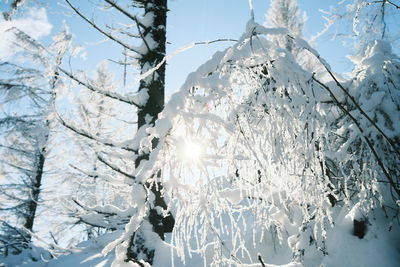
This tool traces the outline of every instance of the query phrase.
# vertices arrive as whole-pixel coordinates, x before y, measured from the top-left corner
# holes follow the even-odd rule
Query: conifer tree
[[[62,84],[59,78],[59,73],[57,69],[60,65],[69,44],[70,36],[66,30],[54,37],[54,43],[47,48],[42,46],[29,36],[17,29],[13,29],[16,39],[22,48],[22,53],[26,58],[30,59],[32,64],[38,61],[37,68],[28,67],[10,62],[1,62],[2,77],[0,84],[3,101],[7,106],[8,111],[2,114],[1,123],[3,134],[1,145],[3,173],[1,188],[3,195],[2,208],[5,212],[2,216],[2,230],[4,234],[1,241],[6,244],[2,247],[7,252],[8,248],[12,248],[12,253],[19,253],[30,246],[31,238],[37,215],[37,209],[40,202],[41,187],[45,172],[45,164],[48,153],[50,133],[54,120],[54,104],[57,90]],[[9,216],[14,219],[5,219]]]
[[[297,3],[297,0],[272,0],[270,3],[270,7],[266,15],[266,19],[265,26],[279,28],[286,28],[289,32],[289,34],[295,36],[302,37],[303,33],[303,27],[305,22],[307,18],[305,13],[301,14],[300,9]],[[292,53],[296,52],[295,51],[295,47],[293,41],[293,39],[287,36],[275,36],[271,38],[277,42],[279,46],[286,49]]]

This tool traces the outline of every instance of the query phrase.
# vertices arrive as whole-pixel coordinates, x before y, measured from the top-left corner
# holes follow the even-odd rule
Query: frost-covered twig
[[[255,18],[254,15],[254,11],[253,2],[252,0],[248,0],[249,7],[250,11],[250,16],[251,20],[255,21],[254,20]]]
[[[103,0],[108,3],[113,7],[126,16],[137,23],[140,26],[144,28],[146,27],[139,21],[138,21],[137,17],[128,12],[115,1],[113,0]]]
[[[317,52],[313,49],[307,45],[305,45],[305,41],[297,39],[298,44],[302,44],[300,46],[304,49],[308,51],[314,56],[318,59],[319,62],[323,65],[325,69],[331,77],[336,84],[351,101],[354,105],[360,112],[371,124],[384,138],[392,147],[395,153],[399,155],[400,155],[400,152],[395,144],[374,121],[361,107],[357,102],[355,99],[349,92],[338,80],[331,70],[330,67],[325,60],[323,60]],[[315,80],[315,77],[312,78]]]
[[[93,178],[97,178],[97,175],[90,173],[86,172],[83,170],[71,164],[69,166],[74,169],[82,173],[88,177]]]
[[[95,211],[97,213],[106,215],[110,216],[114,216],[119,215],[115,212],[108,212],[104,211],[104,207],[102,210],[98,210],[95,208],[88,207],[82,204],[78,201],[75,199],[73,199],[73,202],[80,207],[85,210],[90,211]]]

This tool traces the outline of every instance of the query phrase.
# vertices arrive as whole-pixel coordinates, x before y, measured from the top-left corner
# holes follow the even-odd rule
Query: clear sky
[[[250,17],[248,0],[169,0],[169,7],[167,33],[168,44],[167,54],[189,43],[222,38],[231,38],[236,39],[241,36]],[[63,0],[49,0],[46,7],[50,22],[53,26],[52,33],[58,32],[64,21],[69,26],[74,36],[74,43],[86,46],[87,60],[72,62],[73,68],[86,70],[90,73],[101,59],[122,60],[121,49],[110,41],[105,41],[105,37],[98,33],[80,18],[65,11]],[[177,90],[184,81],[187,75],[212,56],[215,51],[224,49],[233,43],[219,43],[209,45],[197,46],[176,56],[167,65],[167,95]],[[305,25],[304,33],[306,40],[318,32],[323,28],[324,21],[320,9],[327,10],[330,5],[335,5],[340,1],[334,0],[325,0],[321,1],[311,0],[298,0],[300,8],[307,13],[308,19]],[[333,42],[326,36],[317,40],[318,50],[327,60],[337,72],[350,71],[352,66],[344,56],[348,51],[342,47],[339,41]],[[77,0],[70,0],[77,6],[90,18],[100,22],[105,20],[114,24],[118,23],[117,18],[112,17],[112,13],[96,9],[94,3],[99,1]],[[269,0],[253,0],[256,22],[263,23],[269,6]],[[110,62],[110,67],[121,73],[122,67]],[[4,0],[0,3],[0,8],[3,12],[7,6]],[[123,77],[119,73],[117,78]]]
[[[247,0],[171,0],[169,3],[170,10],[168,20],[168,39],[172,44],[168,47],[169,52],[192,41],[197,41],[212,40],[220,38],[239,38],[245,29],[245,26],[250,17],[250,12]],[[167,78],[167,86],[168,90],[172,90],[182,84],[187,73],[193,70],[212,55],[215,50],[222,49],[233,44],[229,43],[195,47],[191,50],[180,54],[170,61]],[[321,1],[311,0],[298,0],[299,7],[307,13],[308,19],[305,25],[304,33],[306,40],[324,28],[324,21],[320,9],[328,10],[330,5],[335,5],[340,1],[334,0],[325,0]],[[318,50],[338,72],[351,71],[351,63],[344,57],[348,51],[342,47],[341,42],[329,40],[328,35],[317,40]],[[265,20],[265,15],[269,6],[269,0],[253,0],[256,22],[262,24]]]

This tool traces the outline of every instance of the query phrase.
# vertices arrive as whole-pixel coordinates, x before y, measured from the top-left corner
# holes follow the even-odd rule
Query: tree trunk
[[[145,73],[149,68],[154,67],[162,61],[165,55],[166,49],[166,32],[167,4],[167,0],[144,0],[140,1],[136,1],[144,6],[145,14],[153,13],[153,24],[145,29],[143,33],[144,45],[148,48],[145,40],[151,39],[156,45],[153,49],[149,49],[141,57],[139,61],[141,68],[141,73]],[[139,108],[137,113],[138,119],[138,130],[143,127],[152,127],[157,119],[159,113],[164,109],[165,73],[165,63],[160,68],[151,75],[140,82],[139,91],[148,90],[149,97],[147,103]],[[164,211],[167,207],[161,192],[163,187],[161,183],[150,184],[145,185],[150,188],[155,197],[154,203],[150,203],[151,207],[147,220],[151,225],[154,232],[163,240],[165,232],[172,232],[174,224],[174,218],[170,215],[165,217],[157,212],[157,207],[161,207]],[[144,239],[138,232],[133,235],[127,253],[128,260],[138,261],[137,255],[141,253],[146,255],[146,261],[152,264],[154,256],[154,249],[147,247]],[[150,158],[148,153],[139,154],[135,162],[136,167],[140,166],[141,161]],[[154,139],[151,144],[154,149],[157,145],[159,140]],[[160,177],[160,172],[153,175]]]
[[[43,153],[39,152],[37,165],[36,172],[34,179],[32,181],[30,192],[30,198],[27,203],[26,216],[24,226],[27,229],[32,232],[33,230],[33,226],[36,212],[38,204],[40,192],[42,178],[43,176],[44,165],[45,161],[45,157]],[[31,237],[29,234],[28,236],[29,240]]]

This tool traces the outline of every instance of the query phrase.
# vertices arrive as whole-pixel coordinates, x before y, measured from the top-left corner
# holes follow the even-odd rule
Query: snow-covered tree
[[[396,45],[398,45],[399,32],[398,27],[391,27],[391,25],[396,25],[397,21],[398,11],[400,7],[396,1],[385,1],[350,0],[348,1],[341,1],[338,5],[331,7],[329,11],[324,11],[326,21],[325,28],[321,33],[325,34],[330,33],[330,28],[334,28],[336,30],[331,34],[337,38],[344,38],[346,41],[351,40],[355,49],[358,52],[365,50],[368,45],[373,41],[379,39],[385,39]]]
[[[397,75],[393,73],[393,78],[380,78],[383,84],[393,83],[386,93],[378,93],[394,115],[389,117],[388,111],[382,112],[377,105],[373,105],[377,122],[370,125],[372,130],[371,135],[377,136],[377,123],[388,128],[389,139],[382,143],[384,135],[372,142],[379,149],[377,158],[368,143],[369,137],[362,131],[366,125],[356,126],[370,121],[363,114],[353,120],[358,108],[351,109],[357,102],[350,104],[345,86],[351,86],[335,76],[319,54],[300,38],[293,38],[294,45],[316,57],[326,69],[323,73],[310,73],[299,66],[291,52],[268,41],[270,35],[288,36],[289,32],[281,28],[266,28],[249,21],[246,32],[237,44],[223,52],[216,53],[213,58],[191,74],[179,92],[173,95],[156,122],[149,139],[158,138],[159,144],[153,150],[148,141],[147,148],[152,151],[145,167],[151,174],[163,168],[162,178],[170,196],[176,196],[176,222],[172,241],[178,254],[183,260],[195,253],[199,253],[207,265],[233,265],[248,264],[260,261],[272,264],[289,264],[296,266],[311,262],[327,263],[331,258],[326,255],[337,253],[338,247],[330,240],[352,234],[362,238],[366,233],[359,234],[359,222],[367,227],[360,219],[365,210],[377,209],[384,202],[383,210],[395,209],[385,214],[397,215],[397,170],[398,159],[392,144],[397,140],[397,127],[393,126],[398,119],[397,97]],[[365,71],[366,63],[382,67],[376,74],[386,69],[395,70],[388,62],[387,58],[396,58],[387,46],[378,43],[370,48],[363,66],[357,72],[357,76]],[[350,150],[338,148],[338,121],[344,120],[350,122],[341,130],[354,133],[353,137],[347,134],[347,145],[358,139],[365,146],[360,150],[360,144],[353,143]],[[381,227],[391,225],[392,217],[383,223],[379,220],[371,228],[372,235]],[[360,96],[360,100],[370,108],[376,98]],[[381,238],[396,248],[396,239],[391,239],[384,233]],[[388,159],[384,166],[392,171],[388,177],[379,162],[384,158]],[[375,203],[371,197],[384,200],[392,189],[394,198]],[[376,53],[377,59],[389,65],[377,65],[369,58]],[[189,175],[198,182],[193,186],[186,184],[185,179]],[[376,81],[374,76],[364,81]]]
[[[338,128],[335,133],[337,142],[340,146],[337,151],[335,161],[340,163],[335,167],[336,175],[344,178],[339,190],[342,196],[359,204],[360,214],[357,220],[367,224],[371,216],[370,212],[380,207],[384,207],[389,217],[398,216],[400,208],[395,203],[400,199],[399,180],[399,170],[398,165],[400,160],[399,149],[399,130],[400,92],[398,87],[399,83],[399,57],[392,52],[390,44],[381,40],[375,40],[368,45],[367,49],[357,56],[350,57],[356,66],[353,72],[353,79],[349,87],[349,91],[344,104],[346,111],[340,118],[338,122]]]
[[[361,225],[369,223],[370,212],[380,206],[389,210],[388,214],[398,216],[398,208],[392,202],[399,198],[398,181],[398,169],[393,167],[399,159],[396,128],[397,113],[399,109],[396,70],[398,62],[398,56],[392,51],[391,42],[399,33],[397,28],[389,27],[393,18],[393,12],[397,12],[398,6],[392,1],[378,1],[370,2],[362,0],[345,1],[345,12],[332,8],[328,15],[328,27],[340,22],[346,22],[352,25],[350,33],[341,33],[342,36],[350,37],[354,42],[355,56],[347,56],[355,65],[349,82],[342,82],[331,72],[329,67],[325,64],[326,69],[340,89],[337,95],[339,99],[338,104],[339,108],[332,138],[337,145],[329,163],[329,175],[334,178],[339,201],[352,201],[360,206],[357,221],[362,221]],[[389,208],[384,207],[389,204]]]
[[[40,45],[33,39],[22,31],[14,28],[13,32],[25,58],[31,60],[31,64],[37,67],[29,67],[10,62],[0,62],[2,77],[0,84],[3,105],[6,106],[1,118],[2,136],[1,142],[2,164],[2,177],[1,181],[2,201],[2,237],[1,241],[3,244],[2,249],[6,254],[9,248],[12,253],[19,253],[30,246],[31,234],[37,214],[37,208],[40,202],[40,198],[42,183],[45,172],[45,163],[49,148],[49,139],[51,127],[54,122],[54,103],[57,89],[62,85],[59,80],[59,73],[57,69],[61,62],[69,43],[70,35],[65,31],[54,37],[54,43],[47,48]]]
[[[266,15],[266,19],[265,26],[277,28],[286,28],[291,35],[295,36],[302,37],[304,24],[307,19],[306,13],[301,14],[300,9],[297,3],[297,0],[272,0],[270,3],[270,7]],[[292,53],[296,53],[295,48],[293,43],[293,39],[288,36],[273,36],[272,38],[277,44],[283,48],[285,48]]]
[[[74,144],[74,158],[70,159],[70,170],[66,175],[64,182],[70,184],[68,193],[62,193],[66,202],[73,202],[62,213],[74,218],[69,224],[79,225],[83,222],[85,230],[82,234],[82,238],[89,239],[93,238],[105,233],[108,228],[101,225],[97,225],[84,219],[90,211],[81,208],[86,207],[92,207],[104,205],[111,203],[122,206],[124,201],[116,202],[116,199],[120,199],[127,196],[122,186],[118,186],[115,182],[111,182],[110,177],[122,184],[124,177],[108,168],[102,162],[105,152],[111,152],[101,142],[86,138],[78,138],[82,136],[69,132],[69,136],[64,134],[63,139],[70,141]],[[115,120],[116,112],[115,101],[95,92],[84,89],[80,91],[76,101],[77,106],[73,116],[77,118],[74,122],[75,126],[85,130],[97,139],[103,139],[110,138],[110,133],[114,132],[116,128],[134,129],[131,127],[127,127],[125,122],[119,123]],[[113,75],[108,69],[106,62],[102,62],[96,69],[90,83],[101,90],[110,92],[114,92],[118,85],[113,82]],[[76,230],[77,236],[73,239],[80,240],[78,237],[79,230]],[[75,177],[72,181],[68,177]],[[114,155],[118,152],[113,151]]]

